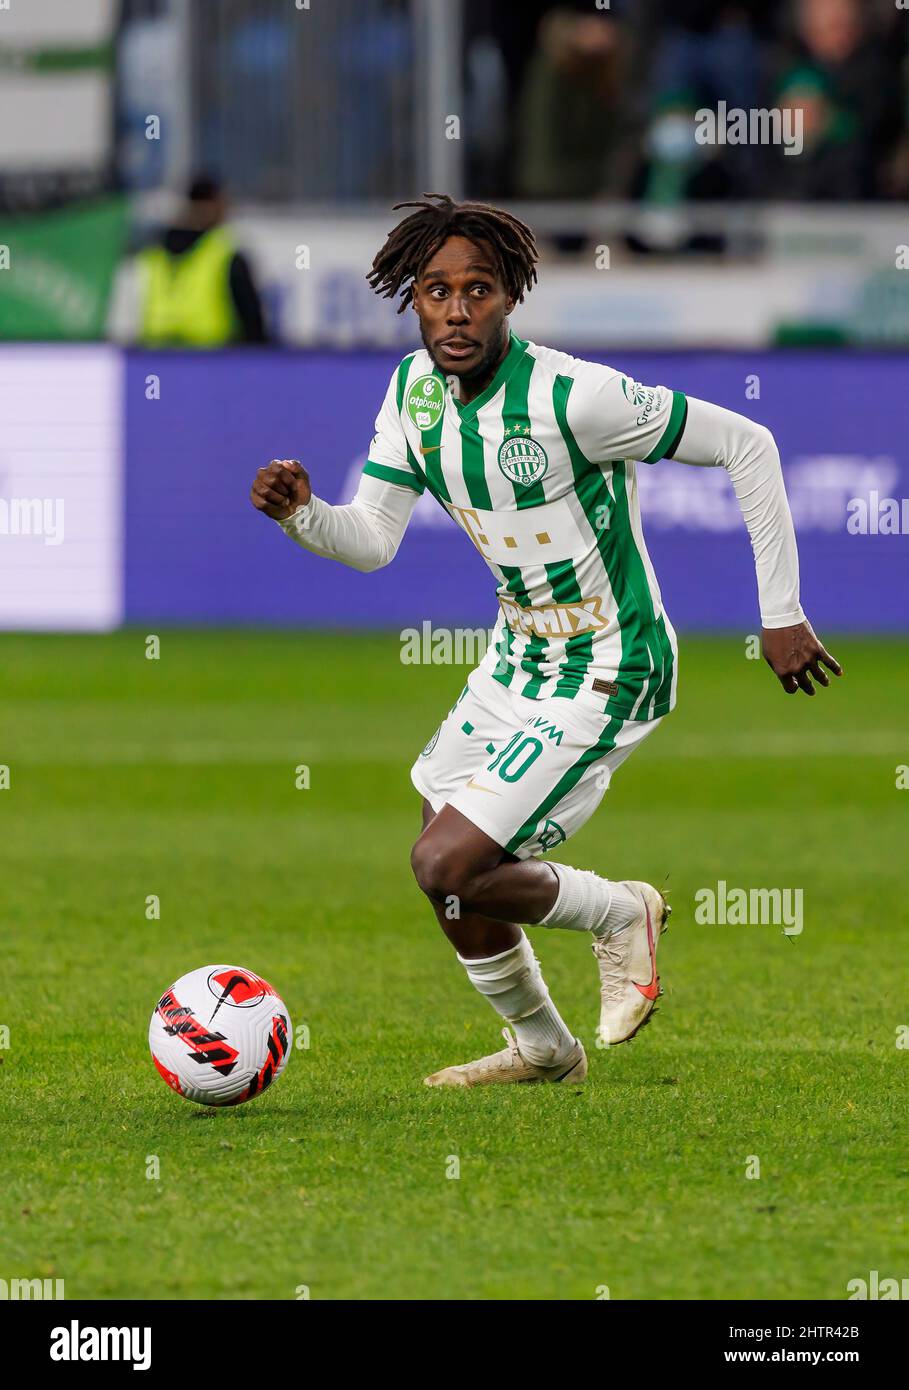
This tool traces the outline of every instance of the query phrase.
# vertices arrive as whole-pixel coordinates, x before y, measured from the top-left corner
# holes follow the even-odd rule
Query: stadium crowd
[[[514,7],[489,0],[466,0],[466,86],[482,137],[470,146],[471,184],[479,192],[535,198],[627,197],[665,206],[686,199],[866,200],[909,197],[909,15],[890,0],[614,0],[601,10],[587,0],[521,0],[521,23],[516,25]],[[799,158],[788,158],[780,145],[741,147],[697,144],[694,113],[722,102],[735,109],[785,108],[801,113],[804,147]]]

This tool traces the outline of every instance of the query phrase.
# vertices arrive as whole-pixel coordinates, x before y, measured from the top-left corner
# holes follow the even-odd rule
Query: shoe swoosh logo
[[[439,450],[443,446],[439,445],[437,446],[421,447],[420,450],[421,455],[426,455],[431,452]]]
[[[496,790],[485,787],[478,783],[472,778],[466,783],[466,789],[474,789],[494,795],[500,795],[501,793]]]
[[[647,1000],[654,1000],[658,997],[659,989],[659,980],[656,967],[654,939],[650,911],[645,904],[647,931],[652,973],[650,983],[645,985],[634,982],[635,987]]]

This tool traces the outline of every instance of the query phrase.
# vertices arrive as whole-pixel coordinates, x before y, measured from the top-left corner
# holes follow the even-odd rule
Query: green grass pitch
[[[827,636],[847,675],[813,701],[783,695],[764,663],[746,660],[744,638],[683,639],[679,707],[620,771],[597,816],[560,854],[611,876],[668,881],[675,912],[660,952],[665,993],[652,1025],[628,1046],[596,1051],[597,975],[587,941],[568,933],[532,932],[553,996],[591,1054],[588,1085],[449,1092],[424,1089],[424,1074],[499,1046],[498,1019],[469,986],[410,876],[408,855],[420,814],[408,767],[461,689],[463,670],[401,665],[397,637],[218,632],[162,633],[160,661],[146,660],[144,632],[101,637],[3,637],[0,756],[11,782],[0,794],[4,958],[0,1018],[10,1035],[0,1054],[0,1270],[4,1277],[63,1277],[68,1298],[295,1298],[303,1285],[314,1299],[596,1299],[677,1298],[844,1298],[850,1278],[904,1275],[909,1264],[907,1106],[909,1002],[904,930],[908,792],[897,789],[897,766],[909,762],[905,705],[909,643]],[[244,1108],[208,1111],[178,1099],[157,1078],[146,1049],[147,1020],[158,995],[187,969],[221,960],[248,966],[272,980],[310,1037],[274,1088]],[[793,940],[771,926],[697,926],[693,895],[722,878],[731,886],[802,887],[806,926]],[[309,789],[294,788],[298,764],[310,767]],[[160,921],[145,917],[150,894],[160,897]],[[158,1156],[160,1179],[146,1178],[148,1156]],[[750,1155],[760,1159],[760,1178],[745,1177]]]

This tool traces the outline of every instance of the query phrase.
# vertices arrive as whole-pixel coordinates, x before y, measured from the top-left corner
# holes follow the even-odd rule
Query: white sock
[[[501,954],[485,959],[465,959],[458,956],[475,988],[486,997],[499,1015],[512,1025],[521,1055],[530,1063],[541,1066],[555,1065],[572,1051],[576,1042],[553,1004],[528,938],[523,933],[518,945]]]
[[[607,880],[592,872],[549,862],[559,881],[559,891],[555,903],[538,925],[550,927],[591,932],[594,936],[604,937],[630,924],[641,912],[640,904],[633,894],[619,882]]]

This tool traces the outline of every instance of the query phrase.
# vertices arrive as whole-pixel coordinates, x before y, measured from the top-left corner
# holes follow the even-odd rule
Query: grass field
[[[909,643],[826,638],[847,669],[843,681],[814,700],[784,697],[764,664],[746,660],[742,638],[683,641],[679,708],[620,772],[598,815],[560,856],[612,876],[668,881],[676,912],[660,952],[665,994],[652,1026],[626,1047],[596,1051],[597,979],[588,944],[569,933],[532,934],[554,996],[592,1056],[588,1085],[431,1092],[420,1083],[428,1070],[496,1048],[498,1019],[469,986],[409,875],[408,853],[419,819],[408,767],[460,690],[463,671],[401,665],[395,636],[361,639],[272,633],[163,633],[160,661],[146,661],[144,635],[2,638],[0,761],[10,767],[11,787],[0,792],[4,966],[0,1013],[10,1044],[0,1052],[0,1277],[64,1277],[67,1298],[292,1298],[302,1284],[317,1298],[594,1298],[604,1284],[613,1298],[845,1298],[848,1279],[909,1274],[908,1051],[897,1048],[898,1030],[909,1025],[905,926],[908,793],[896,790],[896,765],[909,762],[906,704]],[[237,1110],[205,1111],[175,1097],[153,1071],[145,1038],[155,998],[187,969],[221,960],[251,967],[273,981],[312,1040],[264,1097]],[[789,940],[774,926],[697,926],[693,895],[723,878],[732,886],[802,887],[805,932]],[[295,790],[296,765],[311,767],[310,789]],[[149,894],[160,896],[160,921],[145,918]],[[146,1179],[147,1156],[159,1157],[160,1180]],[[760,1158],[760,1179],[745,1178],[750,1155]]]

